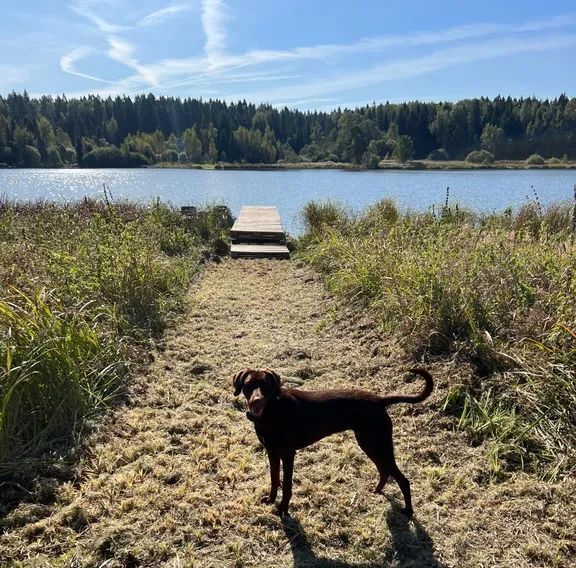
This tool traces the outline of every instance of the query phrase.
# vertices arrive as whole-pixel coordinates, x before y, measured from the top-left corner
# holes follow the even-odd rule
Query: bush
[[[38,150],[33,146],[25,145],[22,152],[22,164],[26,167],[39,167],[41,164],[41,156]]]
[[[114,146],[97,148],[85,154],[82,159],[81,167],[96,168],[139,167],[149,165],[148,159],[142,154],[134,152],[123,151]]]
[[[394,201],[390,199],[384,199],[369,207],[360,220],[360,224],[364,229],[364,224],[366,224],[365,230],[369,231],[378,229],[379,228],[388,227],[396,223],[400,219],[400,214]]]
[[[526,164],[529,165],[540,166],[545,165],[546,162],[542,156],[538,154],[533,154],[526,159]]]
[[[174,163],[178,162],[178,153],[176,150],[170,149],[162,153],[161,158],[160,156],[161,161],[165,162]]]
[[[370,152],[366,152],[363,156],[362,161],[362,165],[368,169],[378,169],[380,160],[379,156]]]
[[[466,158],[466,162],[477,164],[490,164],[494,162],[494,155],[486,150],[476,150],[469,153]]]
[[[178,155],[178,162],[179,164],[183,164],[187,163],[188,159],[188,158],[185,152],[180,152]]]
[[[429,154],[427,158],[428,160],[439,161],[447,161],[450,159],[448,154],[446,150],[444,148],[440,148],[435,150],[434,150]]]
[[[307,203],[300,214],[304,224],[305,231],[309,236],[314,237],[322,235],[328,229],[342,229],[349,223],[349,216],[345,208],[335,201],[328,200],[324,202],[316,202],[312,201]]]
[[[56,146],[49,146],[47,153],[47,166],[55,168],[62,167],[63,164],[59,150]]]
[[[547,163],[551,165],[555,165],[562,164],[562,160],[556,157],[553,157],[549,159],[548,158]]]
[[[64,164],[72,164],[76,163],[77,159],[76,151],[73,147],[61,145],[59,145],[58,148],[60,154],[61,160]]]

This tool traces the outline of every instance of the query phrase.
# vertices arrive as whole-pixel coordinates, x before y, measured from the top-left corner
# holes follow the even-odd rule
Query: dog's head
[[[244,369],[235,374],[233,379],[234,395],[237,396],[243,393],[247,400],[249,410],[247,413],[248,418],[255,420],[261,418],[269,401],[279,396],[281,392],[281,381],[280,377],[276,372],[269,369]]]

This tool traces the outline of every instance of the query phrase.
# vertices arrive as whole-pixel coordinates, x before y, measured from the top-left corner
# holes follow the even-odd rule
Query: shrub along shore
[[[44,465],[69,457],[78,440],[99,416],[124,395],[131,366],[139,364],[151,338],[161,333],[168,321],[181,307],[186,289],[197,271],[201,255],[210,256],[210,249],[221,250],[231,221],[230,212],[220,207],[201,208],[194,217],[183,218],[178,211],[158,201],[148,206],[86,199],[75,204],[61,205],[45,202],[24,204],[0,203],[0,478],[25,479]]]
[[[499,214],[479,215],[449,204],[448,196],[444,207],[427,213],[400,213],[391,201],[381,201],[357,216],[335,202],[309,203],[303,212],[306,231],[299,244],[300,256],[324,276],[326,285],[338,298],[368,310],[387,334],[398,341],[416,360],[451,359],[472,371],[452,379],[444,404],[445,412],[456,415],[458,427],[465,431],[471,444],[483,444],[495,479],[515,470],[531,471],[545,478],[563,477],[576,470],[576,254],[575,231],[576,205],[555,205],[543,210],[537,199],[514,213],[509,210]]]

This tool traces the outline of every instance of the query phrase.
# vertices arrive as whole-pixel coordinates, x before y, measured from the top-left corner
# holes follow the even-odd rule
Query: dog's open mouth
[[[265,403],[263,399],[258,399],[254,401],[249,403],[249,410],[251,415],[255,418],[259,418],[261,417],[265,407]]]

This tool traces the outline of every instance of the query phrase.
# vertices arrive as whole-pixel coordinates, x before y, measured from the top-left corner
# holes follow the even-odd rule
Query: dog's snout
[[[266,405],[266,400],[261,390],[256,388],[252,393],[248,401],[248,405],[253,416],[258,417],[261,415]]]

